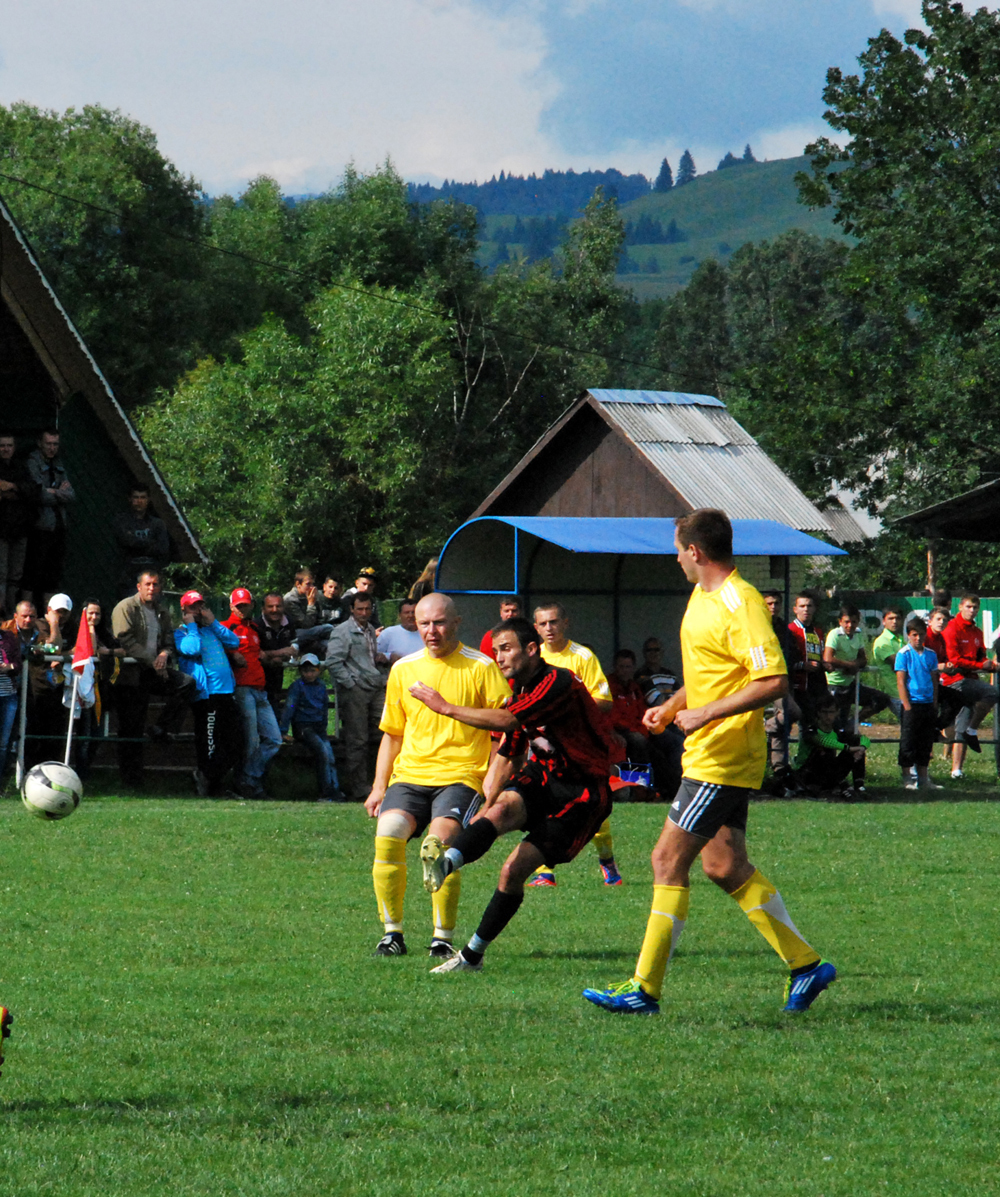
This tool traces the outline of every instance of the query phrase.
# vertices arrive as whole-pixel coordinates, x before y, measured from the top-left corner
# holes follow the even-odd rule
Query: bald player
[[[599,709],[609,715],[613,702],[608,681],[595,654],[587,647],[570,639],[568,635],[569,621],[565,608],[557,601],[547,601],[534,608],[534,625],[542,643],[541,656],[546,663],[554,667],[569,669],[582,681]],[[619,886],[623,882],[614,858],[613,841],[609,818],[604,820],[593,839],[605,886]],[[556,883],[555,869],[547,866],[539,868],[527,885],[554,887]]]
[[[433,592],[418,602],[414,618],[425,648],[398,659],[390,671],[380,728],[383,733],[372,790],[364,805],[370,816],[377,819],[373,873],[374,888],[385,933],[375,949],[375,956],[401,956],[407,951],[403,935],[403,910],[407,873],[405,843],[426,829],[448,845],[478,811],[490,756],[490,732],[465,725],[438,714],[412,696],[411,689],[421,683],[442,694],[450,704],[478,709],[502,707],[510,697],[510,686],[492,659],[458,641],[460,618],[451,597]],[[460,873],[455,873],[432,898],[434,926],[429,956],[450,959],[460,891]]]

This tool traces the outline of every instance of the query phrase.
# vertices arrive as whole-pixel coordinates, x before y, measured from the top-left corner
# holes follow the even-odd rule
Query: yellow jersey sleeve
[[[577,657],[580,678],[593,698],[598,701],[611,702],[612,698],[609,685],[596,656],[592,652],[588,657],[581,656]]]
[[[787,666],[773,627],[772,618],[760,594],[752,587],[745,585],[742,589],[742,602],[730,615],[728,634],[733,657],[744,667],[751,679],[787,674]]]
[[[402,735],[405,729],[406,719],[403,707],[403,697],[401,679],[401,671],[397,667],[398,663],[391,668],[387,682],[385,702],[382,716],[379,727],[382,732],[398,736]]]

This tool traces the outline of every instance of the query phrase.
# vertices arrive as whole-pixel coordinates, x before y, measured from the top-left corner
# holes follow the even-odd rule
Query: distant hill
[[[644,228],[660,226],[664,233],[673,228],[684,238],[667,243],[627,245],[619,281],[633,290],[640,299],[664,297],[684,287],[700,260],[713,257],[723,261],[744,242],[768,240],[794,227],[821,236],[848,239],[832,221],[832,209],[811,210],[797,202],[794,174],[809,167],[809,159],[804,156],[759,163],[748,163],[696,177],[692,182],[664,193],[651,193],[622,206],[622,216],[637,230],[641,219]],[[647,271],[652,262],[659,268],[657,274]]]
[[[709,172],[667,192],[654,192],[644,175],[625,176],[614,170],[579,173],[547,171],[540,177],[502,176],[485,184],[446,183],[440,188],[410,184],[410,194],[420,202],[450,196],[477,207],[481,215],[480,263],[488,268],[509,260],[536,260],[550,255],[563,239],[567,222],[576,216],[599,184],[618,197],[628,232],[618,280],[642,299],[667,296],[684,287],[699,262],[710,256],[723,260],[745,242],[770,239],[792,228],[840,239],[844,236],[832,222],[831,209],[812,211],[798,203],[794,175],[810,165],[805,156],[759,163],[735,160],[728,168]]]
[[[546,170],[542,176],[520,176],[501,174],[485,183],[462,183],[445,181],[439,188],[428,184],[408,184],[411,198],[422,203],[451,198],[474,207],[484,216],[499,215],[534,217],[571,218],[579,213],[591,197],[597,186],[603,186],[606,195],[615,197],[622,205],[649,193],[653,183],[642,174],[626,175],[615,169],[582,172]]]

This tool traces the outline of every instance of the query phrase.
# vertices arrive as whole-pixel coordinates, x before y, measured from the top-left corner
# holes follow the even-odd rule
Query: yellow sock
[[[439,890],[432,895],[432,908],[434,920],[433,936],[451,942],[456,924],[461,885],[461,870],[448,875]]]
[[[607,818],[592,838],[600,861],[609,861],[614,859],[614,852],[613,839],[610,828],[610,818]]]
[[[372,872],[376,897],[379,909],[379,916],[384,923],[386,932],[402,931],[403,911],[407,877],[406,854],[406,841],[400,838],[375,835],[375,859]]]
[[[654,885],[653,903],[642,947],[634,976],[646,992],[658,999],[661,994],[665,974],[682,933],[688,913],[689,901],[689,887]]]
[[[779,891],[756,869],[751,878],[731,895],[738,903],[753,924],[792,971],[821,961],[820,955],[803,939],[789,916]]]

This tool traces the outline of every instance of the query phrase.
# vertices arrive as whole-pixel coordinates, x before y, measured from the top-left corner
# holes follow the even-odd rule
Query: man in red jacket
[[[965,594],[960,601],[958,612],[943,630],[943,639],[947,653],[947,661],[952,670],[942,673],[941,685],[947,688],[950,695],[959,695],[963,705],[955,723],[955,738],[952,762],[952,778],[960,780],[967,746],[979,753],[980,749],[977,729],[982,719],[999,699],[997,688],[981,680],[979,674],[986,666],[986,653],[982,631],[975,623],[981,601],[977,595]]]
[[[263,780],[267,765],[280,748],[282,740],[277,720],[267,695],[265,673],[260,657],[261,643],[259,632],[252,622],[253,600],[250,591],[240,586],[231,593],[231,615],[224,625],[232,630],[239,639],[239,649],[231,661],[236,684],[234,698],[241,717],[244,739],[243,767],[240,782],[240,791],[246,799],[263,799],[269,797],[264,789]]]

